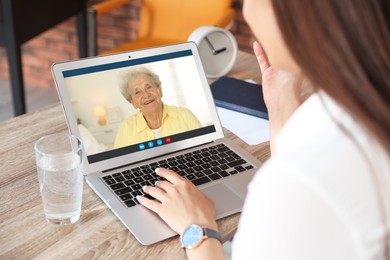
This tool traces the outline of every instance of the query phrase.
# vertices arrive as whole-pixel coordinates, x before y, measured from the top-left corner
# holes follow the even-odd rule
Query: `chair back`
[[[139,38],[150,38],[165,39],[169,41],[186,41],[193,30],[204,25],[212,25],[220,27],[225,27],[229,25],[233,19],[234,14],[234,10],[232,7],[233,0],[143,0],[141,8],[140,19]]]

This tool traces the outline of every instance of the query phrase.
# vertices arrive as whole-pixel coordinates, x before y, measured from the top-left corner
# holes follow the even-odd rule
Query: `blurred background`
[[[51,73],[51,65],[55,62],[79,58],[78,54],[76,24],[76,18],[72,17],[28,41],[21,46],[24,83],[27,113],[59,101]],[[129,1],[117,8],[101,15],[96,19],[97,25],[97,49],[98,53],[106,51],[125,42],[131,41],[137,37],[139,28],[140,10],[142,0]],[[0,122],[13,117],[12,100],[9,72],[5,47],[0,47]],[[229,27],[236,39],[240,50],[246,52],[252,52],[252,43],[254,38],[248,26],[245,22],[242,15],[242,4],[243,0],[234,0],[232,6],[235,10],[233,21]],[[103,1],[91,0],[87,0],[87,6],[89,7]]]

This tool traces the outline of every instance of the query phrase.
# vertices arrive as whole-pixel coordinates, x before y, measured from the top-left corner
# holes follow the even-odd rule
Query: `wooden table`
[[[42,205],[35,162],[33,145],[36,140],[45,135],[60,132],[66,132],[67,128],[60,104],[55,104],[41,110],[14,118],[0,124],[0,195],[1,202],[0,209],[0,259],[73,259],[77,258],[86,259],[98,258],[107,259],[185,259],[185,252],[180,248],[178,236],[150,246],[144,246],[140,244],[92,190],[89,186],[84,183],[84,189],[81,219],[75,225],[63,226],[52,225],[46,222]],[[237,78],[261,80],[257,64],[253,55],[240,52],[236,65],[229,75]],[[269,159],[269,144],[265,143],[254,146],[249,146],[225,129],[227,137],[232,139],[245,149],[253,154],[262,161]],[[218,221],[219,229],[224,238],[228,237],[237,227],[240,213]]]

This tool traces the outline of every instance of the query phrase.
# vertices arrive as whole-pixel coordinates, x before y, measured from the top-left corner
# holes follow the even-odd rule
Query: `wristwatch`
[[[181,243],[183,248],[189,249],[193,249],[197,247],[206,239],[210,237],[210,238],[214,238],[221,242],[222,245],[222,240],[221,236],[217,231],[204,227],[203,227],[193,224],[186,228],[180,238]]]

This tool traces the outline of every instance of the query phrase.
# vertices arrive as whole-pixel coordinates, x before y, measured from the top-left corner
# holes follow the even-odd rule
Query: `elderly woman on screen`
[[[139,67],[129,71],[121,77],[120,90],[123,96],[134,108],[140,110],[136,114],[129,117],[122,122],[117,133],[114,146],[118,148],[162,137],[176,134],[182,132],[202,127],[201,124],[194,114],[189,109],[163,104],[162,99],[163,95],[161,86],[161,82],[158,75],[143,67]]]

